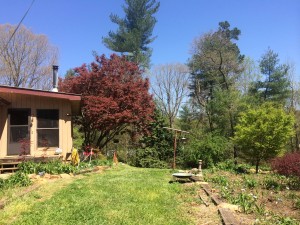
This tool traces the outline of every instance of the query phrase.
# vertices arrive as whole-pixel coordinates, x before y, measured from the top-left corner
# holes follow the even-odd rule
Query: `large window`
[[[37,112],[37,131],[38,143],[38,147],[59,147],[59,110],[47,109],[38,109]]]
[[[11,109],[9,110],[10,118],[10,143],[16,143],[22,140],[22,139],[29,138],[28,125],[28,117],[30,113],[30,110],[28,109]]]

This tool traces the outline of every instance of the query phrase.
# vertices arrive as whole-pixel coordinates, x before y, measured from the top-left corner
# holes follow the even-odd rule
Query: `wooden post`
[[[189,132],[177,129],[166,127],[162,127],[165,129],[167,129],[175,132],[174,137],[174,150],[173,165],[173,169],[177,168],[176,167],[176,156],[177,140],[177,133],[178,131],[181,135],[181,133],[185,133],[189,134]]]
[[[176,155],[177,141],[177,131],[175,131],[174,140],[174,150],[173,165],[173,169],[177,168],[176,167]]]

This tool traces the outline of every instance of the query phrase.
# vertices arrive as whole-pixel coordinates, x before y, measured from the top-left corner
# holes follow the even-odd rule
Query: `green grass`
[[[32,193],[30,195],[11,203],[9,207],[5,208],[5,213],[0,213],[0,224],[89,224],[158,224],[178,224],[182,225],[187,224],[193,224],[189,216],[184,208],[184,201],[181,197],[184,191],[182,185],[177,183],[169,184],[171,174],[168,170],[150,169],[140,169],[121,165],[116,168],[107,171],[101,174],[90,174],[81,179],[77,179],[67,184],[54,184]],[[55,191],[55,193],[47,197],[47,193]],[[13,213],[8,212],[14,209],[19,209]]]

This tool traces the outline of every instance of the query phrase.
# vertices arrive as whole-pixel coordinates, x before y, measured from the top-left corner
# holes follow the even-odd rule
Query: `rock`
[[[203,181],[203,176],[199,174],[196,175],[191,177],[192,180],[196,182],[201,181]]]
[[[62,177],[59,175],[52,175],[51,174],[50,179],[57,179]]]
[[[196,182],[199,183],[200,185],[204,185],[202,184],[207,185],[208,185],[208,182],[202,182],[204,181],[200,182]]]
[[[28,177],[31,179],[37,179],[37,175],[35,174],[28,174]]]
[[[262,171],[259,173],[264,174],[270,174],[272,172],[270,171]]]
[[[60,177],[64,179],[66,179],[72,177],[68,174],[67,174],[63,173],[65,174],[60,174]],[[73,174],[73,176],[74,176],[74,175]]]
[[[194,168],[190,170],[190,173],[194,174],[198,174],[199,172],[200,171],[196,168]]]
[[[256,173],[256,170],[252,168],[250,168],[249,172],[252,173]]]
[[[240,212],[240,209],[238,205],[228,204],[230,203],[227,203],[223,202],[219,204],[218,207],[220,208],[224,208],[229,209],[236,212]]]
[[[51,175],[47,173],[46,172],[43,176],[44,178],[49,179],[51,178]]]
[[[3,179],[8,179],[11,174],[9,173],[3,173],[5,174],[0,174],[0,178]]]

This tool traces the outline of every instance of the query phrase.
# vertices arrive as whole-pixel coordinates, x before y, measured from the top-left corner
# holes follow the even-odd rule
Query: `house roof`
[[[80,109],[81,95],[69,93],[60,92],[56,92],[40,90],[24,88],[6,86],[2,85],[0,85],[0,93],[10,93],[28,95],[35,96],[39,96],[52,98],[69,100],[71,102],[72,110],[77,115],[80,111]],[[6,102],[1,102],[6,104],[10,103],[3,99]]]

